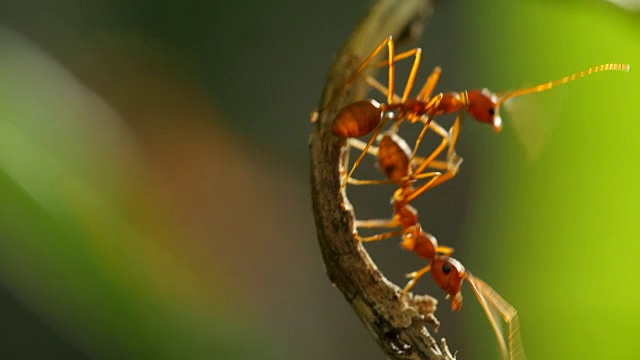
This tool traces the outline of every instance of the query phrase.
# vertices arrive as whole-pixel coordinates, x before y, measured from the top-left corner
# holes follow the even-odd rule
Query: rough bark
[[[321,103],[322,107],[310,138],[312,199],[318,237],[329,279],[343,294],[382,350],[392,359],[453,359],[443,339],[440,348],[427,329],[428,324],[437,326],[437,321],[432,315],[436,303],[430,296],[402,296],[400,289],[385,278],[359,242],[354,239],[354,218],[352,208],[344,193],[339,193],[341,171],[348,157],[348,150],[344,140],[332,134],[330,128],[337,112],[345,105],[363,98],[366,87],[363,81],[356,81],[345,89],[341,89],[345,80],[371,51],[387,36],[393,36],[397,45],[412,40],[421,34],[424,23],[433,13],[433,3],[429,0],[380,0],[373,7],[338,54],[330,70]]]

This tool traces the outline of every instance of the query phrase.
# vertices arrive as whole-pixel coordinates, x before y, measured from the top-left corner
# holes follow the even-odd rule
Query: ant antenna
[[[621,71],[628,72],[630,68],[630,64],[613,63],[596,66],[570,75],[557,80],[522,89],[511,91],[500,97],[496,104],[498,106],[510,98],[537,92],[545,91],[554,87],[592,74],[597,72],[606,71]]]

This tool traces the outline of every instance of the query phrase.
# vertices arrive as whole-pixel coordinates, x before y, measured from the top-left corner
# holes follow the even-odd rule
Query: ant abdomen
[[[397,180],[405,178],[408,176],[409,161],[411,154],[411,150],[405,140],[396,134],[391,132],[385,134],[379,142],[378,161],[380,168],[390,180]]]
[[[380,104],[374,100],[370,99],[356,102],[346,106],[340,110],[335,119],[331,129],[334,134],[344,137],[360,137],[370,133],[380,124],[382,112]]]

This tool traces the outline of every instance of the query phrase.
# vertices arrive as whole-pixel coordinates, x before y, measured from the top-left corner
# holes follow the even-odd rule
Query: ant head
[[[446,256],[438,256],[431,262],[431,271],[434,281],[447,293],[447,297],[452,297],[452,310],[457,311],[462,307],[463,299],[461,291],[461,287],[466,275],[464,267],[456,259]]]
[[[498,97],[486,88],[481,90],[472,90],[468,92],[468,103],[469,101],[468,110],[469,114],[477,120],[491,125],[496,133],[500,133],[502,126],[502,121],[499,112]]]
[[[629,64],[611,63],[593,67],[553,81],[546,82],[541,84],[504,93],[497,96],[486,89],[480,90],[473,90],[468,92],[468,112],[476,119],[481,122],[487,123],[492,125],[494,131],[499,132],[502,126],[502,121],[499,114],[499,107],[502,103],[511,98],[524,95],[548,90],[556,86],[602,71],[629,71]]]

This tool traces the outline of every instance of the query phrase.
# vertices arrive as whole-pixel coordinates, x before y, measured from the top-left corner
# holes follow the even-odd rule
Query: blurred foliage
[[[496,1],[491,8],[477,5],[470,9],[469,26],[484,29],[468,36],[470,51],[479,54],[472,68],[480,74],[473,78],[494,89],[506,90],[551,80],[601,63],[620,62],[632,64],[630,73],[601,73],[570,83],[543,96],[531,95],[529,101],[538,101],[537,108],[530,109],[527,120],[539,121],[551,130],[537,160],[528,163],[516,138],[537,135],[518,131],[517,114],[503,114],[506,129],[499,139],[477,141],[482,152],[474,167],[481,171],[474,186],[474,203],[468,211],[470,221],[466,227],[470,246],[462,251],[475,256],[469,260],[478,275],[490,281],[520,312],[524,345],[530,358],[560,359],[570,357],[633,358],[635,353],[632,345],[640,317],[640,288],[635,276],[635,261],[640,255],[640,245],[636,222],[640,202],[639,173],[636,165],[640,144],[635,138],[639,129],[640,111],[636,105],[640,92],[640,16],[601,2],[554,1],[524,2]],[[548,106],[552,101],[560,101],[560,106]],[[487,25],[487,18],[493,19],[494,26]]]
[[[244,358],[265,357],[267,347],[251,350],[245,344],[254,341],[248,326],[222,312],[219,293],[189,272],[182,259],[167,240],[177,236],[174,226],[161,209],[155,209],[140,172],[145,166],[140,161],[141,154],[119,115],[23,38],[6,31],[0,35],[0,75],[2,82],[0,104],[2,122],[0,159],[3,211],[0,219],[3,232],[1,269],[2,277],[30,306],[46,314],[56,327],[91,351],[105,357],[150,358]]]
[[[0,30],[0,284],[9,291],[0,295],[8,308],[0,352],[4,357],[203,358],[239,359],[264,358],[349,359],[379,357],[379,352],[342,298],[324,277],[310,214],[306,166],[309,112],[318,100],[331,58],[370,3],[314,2],[187,3],[65,0],[54,4],[41,1],[0,3],[0,23],[13,30]],[[439,91],[486,87],[500,91],[535,84],[605,62],[629,62],[631,73],[601,73],[536,96],[503,112],[504,132],[497,136],[481,125],[465,120],[459,151],[465,160],[458,178],[415,203],[442,244],[456,247],[456,255],[474,274],[488,282],[520,311],[523,342],[530,359],[590,355],[597,358],[632,357],[631,339],[640,308],[633,264],[639,253],[635,219],[638,212],[636,123],[640,56],[640,22],[637,14],[603,1],[495,1],[442,1],[426,31],[421,77],[436,65],[444,67]],[[487,322],[467,287],[465,309],[453,315],[443,303],[437,313],[443,324],[438,335],[445,336],[460,358],[497,358],[496,344]],[[394,241],[367,246],[387,276],[400,284],[403,274],[422,266],[421,260],[400,251]],[[356,215],[365,218],[388,214],[388,195],[371,196],[370,189],[350,189],[350,196],[365,198]],[[419,285],[442,299],[441,292],[425,281]]]

